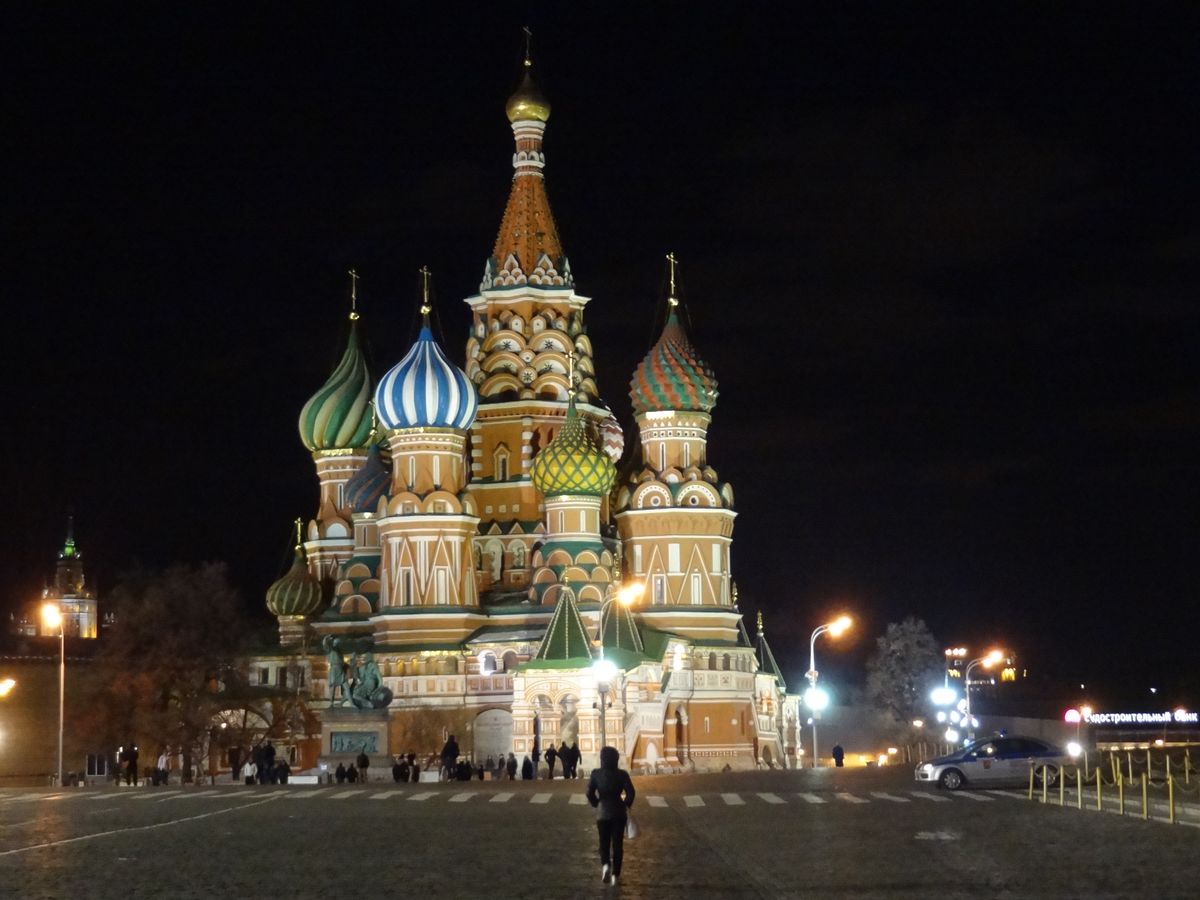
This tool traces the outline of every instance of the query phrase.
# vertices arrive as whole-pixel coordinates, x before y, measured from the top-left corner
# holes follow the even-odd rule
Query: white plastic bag
[[[634,840],[638,836],[639,830],[635,820],[632,816],[627,814],[626,824],[624,831],[624,840]]]

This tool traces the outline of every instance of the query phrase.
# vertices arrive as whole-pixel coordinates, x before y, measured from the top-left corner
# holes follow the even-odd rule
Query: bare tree
[[[940,680],[943,660],[934,637],[922,619],[910,616],[900,623],[890,623],[884,635],[877,638],[875,652],[867,663],[866,695],[872,704],[895,721],[906,726],[920,715],[925,706],[928,693]]]

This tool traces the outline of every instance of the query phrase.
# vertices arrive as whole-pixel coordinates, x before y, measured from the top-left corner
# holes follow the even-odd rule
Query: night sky
[[[737,495],[733,564],[744,613],[763,609],[773,647],[794,681],[806,667],[808,632],[843,609],[859,617],[854,640],[820,646],[821,671],[851,684],[885,623],[916,613],[944,644],[1005,645],[1051,683],[1169,684],[1194,667],[1200,624],[1197,566],[1200,415],[1196,363],[1200,237],[1195,19],[1143,4],[995,11],[838,4],[783,20],[776,5],[723,5],[724,14],[698,18],[691,5],[661,6],[625,20],[565,4],[429,11],[424,6],[327,4],[315,11],[166,4],[125,18],[27,8],[8,17],[3,49],[4,371],[7,399],[0,597],[13,605],[41,590],[73,505],[88,575],[103,594],[129,565],[224,559],[252,607],[288,563],[291,519],[316,512],[316,475],[295,428],[300,407],[331,371],[344,346],[349,267],[360,271],[360,307],[376,378],[396,361],[415,337],[418,267],[434,270],[440,340],[461,364],[469,318],[462,298],[476,292],[510,186],[512,138],[502,107],[518,78],[523,23],[533,26],[536,74],[553,107],[546,140],[548,189],[597,353],[600,390],[632,433],[628,378],[662,323],[666,251],[679,255],[691,336],[721,380],[708,457]]]

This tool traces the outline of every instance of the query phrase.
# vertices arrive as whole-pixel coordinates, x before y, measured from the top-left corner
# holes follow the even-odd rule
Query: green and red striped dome
[[[693,348],[673,308],[661,336],[636,369],[632,379],[630,395],[635,414],[671,410],[712,412],[718,395],[716,376]]]

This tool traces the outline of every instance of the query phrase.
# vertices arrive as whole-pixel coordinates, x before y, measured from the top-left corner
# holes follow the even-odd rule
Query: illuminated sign
[[[1100,725],[1157,725],[1180,724],[1200,724],[1200,713],[1187,711],[1181,708],[1173,711],[1153,712],[1091,712],[1083,716],[1083,721],[1089,724]]]

